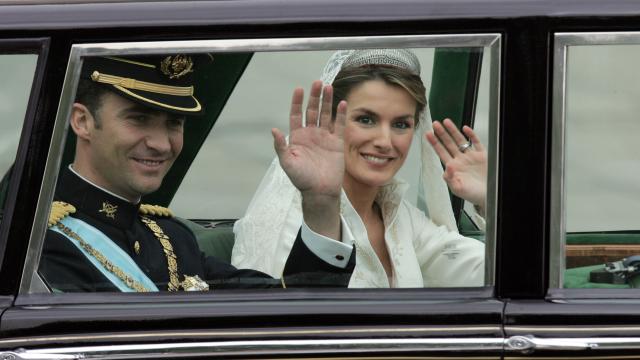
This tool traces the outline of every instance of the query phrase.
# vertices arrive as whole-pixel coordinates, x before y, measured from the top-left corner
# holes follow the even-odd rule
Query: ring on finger
[[[471,141],[469,141],[463,144],[458,147],[461,153],[463,153],[471,147],[472,145]]]

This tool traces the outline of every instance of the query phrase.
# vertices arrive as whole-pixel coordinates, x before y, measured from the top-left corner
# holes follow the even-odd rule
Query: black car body
[[[71,358],[324,358],[349,359],[524,358],[634,358],[640,356],[640,301],[636,289],[579,289],[563,286],[565,235],[565,109],[567,49],[573,45],[640,45],[640,3],[634,1],[458,0],[436,1],[409,0],[339,1],[269,0],[195,1],[74,1],[63,3],[32,1],[0,1],[0,54],[35,54],[34,70],[12,170],[5,175],[0,233],[0,359]],[[228,291],[198,294],[54,294],[37,290],[37,238],[42,238],[58,169],[64,162],[65,121],[81,56],[113,54],[128,46],[129,53],[154,52],[154,45],[235,54],[239,56],[223,69],[227,77],[216,89],[219,100],[210,122],[189,131],[202,134],[164,185],[164,193],[146,200],[168,205],[221,111],[255,51],[318,50],[368,46],[439,47],[448,48],[485,49],[484,55],[492,56],[489,107],[490,153],[487,278],[485,287],[432,289],[297,289],[254,291]],[[458,110],[462,122],[473,123],[479,81],[479,61],[470,50],[462,61],[467,71],[453,105],[439,111],[444,116]],[[598,232],[602,238],[637,237],[637,227],[619,232]],[[431,94],[431,104],[438,104],[438,94]],[[460,68],[444,73],[445,81]]]

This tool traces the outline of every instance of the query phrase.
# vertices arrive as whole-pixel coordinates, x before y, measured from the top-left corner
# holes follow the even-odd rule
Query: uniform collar
[[[82,213],[102,222],[108,223],[120,228],[130,228],[137,217],[139,205],[139,202],[134,204],[118,196],[99,187],[82,177],[70,168],[65,168],[57,184],[56,196],[57,200],[67,202],[73,205]]]

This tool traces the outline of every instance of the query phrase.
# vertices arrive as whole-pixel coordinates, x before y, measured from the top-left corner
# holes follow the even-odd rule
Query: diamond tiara
[[[421,70],[419,61],[416,55],[408,49],[367,49],[365,50],[354,50],[344,61],[342,68],[363,66],[370,65],[386,65],[401,68],[409,71],[419,76]]]

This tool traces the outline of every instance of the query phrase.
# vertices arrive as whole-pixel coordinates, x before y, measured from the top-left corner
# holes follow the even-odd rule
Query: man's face
[[[183,144],[183,135],[184,117],[150,109],[115,94],[108,93],[103,96],[93,124],[88,124],[89,137],[88,172],[88,177],[98,185],[114,193],[131,200],[137,199],[158,189],[164,177],[181,151]]]

